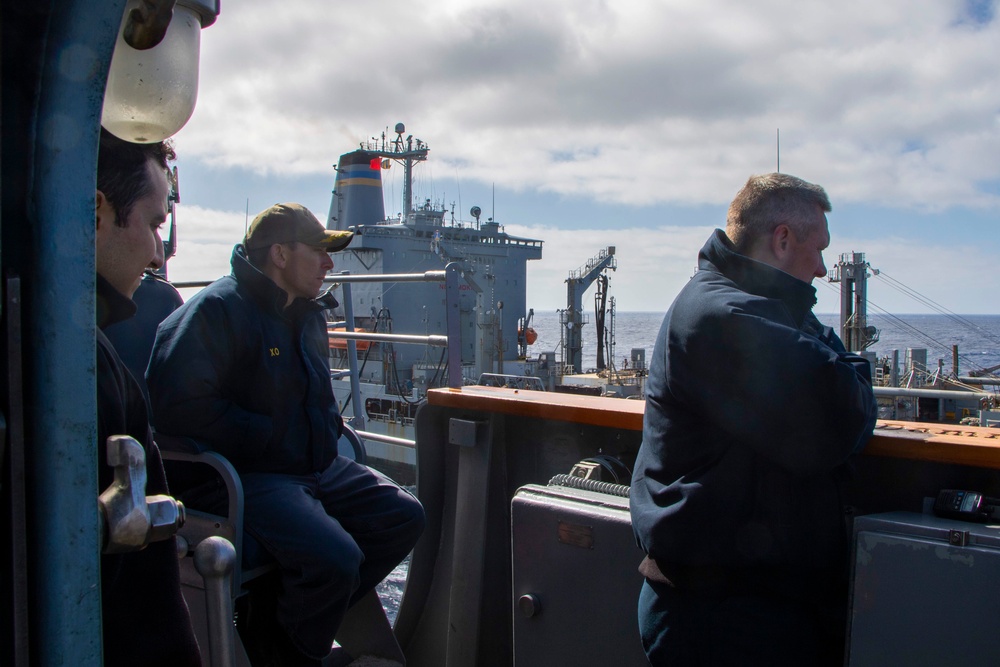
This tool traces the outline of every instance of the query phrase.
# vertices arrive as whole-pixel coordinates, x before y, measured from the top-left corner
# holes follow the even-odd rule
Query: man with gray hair
[[[699,269],[668,310],[655,345],[647,384],[643,439],[635,467],[630,501],[634,533],[647,556],[639,567],[646,579],[639,599],[639,622],[644,648],[652,664],[755,665],[840,665],[843,659],[848,549],[841,490],[850,456],[861,450],[872,433],[877,413],[867,360],[846,350],[837,336],[811,313],[816,300],[812,280],[827,275],[822,254],[831,241],[825,214],[832,209],[823,188],[792,176],[775,173],[751,177],[729,206],[726,232],[717,229],[699,253]]]

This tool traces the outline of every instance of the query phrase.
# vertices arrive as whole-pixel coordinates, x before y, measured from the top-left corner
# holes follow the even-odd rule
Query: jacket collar
[[[811,285],[771,266],[737,253],[731,242],[722,229],[716,229],[699,253],[699,269],[718,271],[734,282],[742,289],[755,295],[784,301],[791,311],[797,322],[801,323],[806,315],[816,303],[816,289]]]
[[[288,293],[282,289],[272,280],[249,262],[245,248],[241,243],[234,247],[231,260],[233,274],[239,284],[247,287],[258,300],[264,309],[275,315],[294,319],[306,313],[329,309],[339,305],[328,289],[314,299],[297,298],[286,308]]]
[[[119,292],[105,279],[98,273],[96,279],[96,321],[99,328],[104,329],[113,324],[133,317],[137,310],[136,304],[130,299]]]

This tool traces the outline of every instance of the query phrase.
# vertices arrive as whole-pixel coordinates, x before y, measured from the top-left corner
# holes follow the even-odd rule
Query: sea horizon
[[[1000,315],[918,313],[909,315],[874,313],[869,315],[869,324],[879,329],[879,340],[867,349],[878,357],[890,355],[893,350],[900,350],[901,358],[905,349],[926,349],[929,366],[942,359],[943,368],[950,371],[952,366],[952,345],[959,345],[959,374],[965,374],[970,370],[980,370],[1000,364]],[[615,325],[616,344],[614,354],[617,366],[627,358],[631,361],[633,349],[643,349],[648,365],[664,313],[653,311],[617,311]],[[540,351],[559,350],[561,334],[557,311],[534,312],[531,325],[538,335],[536,343],[529,348],[529,354],[535,357]],[[583,367],[587,370],[596,366],[596,329],[593,323],[593,313],[585,313],[590,321],[583,328]],[[819,320],[839,333],[839,314],[816,313]],[[612,358],[605,352],[606,359]]]

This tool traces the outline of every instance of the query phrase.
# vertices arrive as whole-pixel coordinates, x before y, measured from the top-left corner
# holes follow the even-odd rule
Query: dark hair
[[[131,143],[118,138],[102,127],[99,146],[97,177],[97,190],[101,191],[116,213],[116,226],[125,227],[132,208],[136,202],[150,191],[151,185],[147,175],[147,164],[150,160],[166,171],[169,163],[177,158],[170,141],[145,144]]]

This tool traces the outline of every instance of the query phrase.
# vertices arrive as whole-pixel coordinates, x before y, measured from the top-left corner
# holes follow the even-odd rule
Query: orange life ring
[[[347,349],[347,339],[331,336],[329,338],[329,345],[330,349],[345,350]],[[358,351],[367,351],[372,341],[362,340],[356,340],[355,342]],[[342,326],[333,328],[333,331],[345,331],[345,327]],[[366,332],[366,329],[356,328],[354,332]]]

